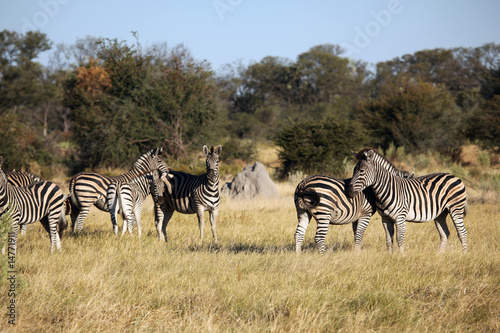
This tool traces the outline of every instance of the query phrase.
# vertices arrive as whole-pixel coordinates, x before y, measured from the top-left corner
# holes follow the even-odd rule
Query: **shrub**
[[[321,173],[339,177],[344,175],[346,158],[349,158],[352,150],[356,150],[364,145],[366,141],[365,135],[359,123],[352,121],[341,121],[331,118],[327,118],[324,120],[307,120],[299,122],[285,124],[276,134],[274,140],[279,148],[279,156],[282,161],[282,165],[277,174],[280,179],[286,178],[288,174],[292,174],[300,171],[308,174]]]

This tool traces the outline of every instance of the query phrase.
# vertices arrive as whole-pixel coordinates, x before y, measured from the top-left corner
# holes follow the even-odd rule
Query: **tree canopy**
[[[173,159],[184,159],[203,144],[218,141],[232,147],[231,158],[253,155],[238,153],[238,149],[253,149],[249,141],[269,139],[278,145],[283,164],[280,172],[282,176],[294,171],[336,173],[346,154],[363,144],[384,149],[394,145],[416,153],[432,150],[455,155],[462,142],[475,142],[486,148],[499,150],[500,45],[492,43],[473,48],[463,48],[422,50],[370,66],[362,61],[355,61],[345,56],[341,47],[331,44],[317,45],[291,59],[270,55],[248,65],[238,64],[221,73],[213,72],[209,63],[196,60],[184,46],[167,47],[165,43],[143,48],[138,39],[135,44],[98,37],[79,38],[73,45],[53,45],[44,33],[36,32],[18,33],[5,30],[0,32],[0,133],[0,149],[9,168],[27,169],[34,163],[45,165],[64,162],[72,166],[72,171],[107,166],[126,166],[144,151],[161,145]],[[49,63],[44,66],[37,62],[38,55],[52,50]]]

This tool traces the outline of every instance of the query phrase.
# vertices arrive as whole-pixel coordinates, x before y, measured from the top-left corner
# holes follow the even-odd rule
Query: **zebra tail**
[[[64,213],[65,215],[69,215],[72,213],[73,209],[72,194],[71,192],[69,195],[65,195],[64,198],[65,198],[64,203]]]
[[[295,204],[300,208],[306,210],[308,210],[312,208],[317,207],[320,201],[320,198],[317,192],[313,189],[298,189],[295,193]]]
[[[63,236],[63,231],[67,229],[68,225],[66,218],[66,212],[69,206],[69,210],[71,213],[71,202],[70,195],[64,195],[63,200],[62,208],[59,217],[58,221],[59,237],[62,238]]]

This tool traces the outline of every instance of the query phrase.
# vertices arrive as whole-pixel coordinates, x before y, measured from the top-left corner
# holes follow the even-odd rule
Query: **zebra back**
[[[335,224],[336,219],[348,221],[353,221],[357,219],[361,213],[372,215],[375,213],[375,198],[370,190],[363,192],[360,196],[353,199],[348,197],[345,193],[351,179],[339,179],[321,175],[314,175],[306,178],[297,185],[294,197],[296,207],[313,212],[321,212],[324,214],[330,214],[335,211],[335,216],[332,216],[332,223]]]
[[[6,177],[8,182],[12,185],[17,186],[24,186],[36,182],[43,180],[37,176],[34,175],[26,172],[16,172],[12,171],[10,172],[5,172]]]

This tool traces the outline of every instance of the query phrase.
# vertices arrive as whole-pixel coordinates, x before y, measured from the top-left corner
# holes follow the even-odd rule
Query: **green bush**
[[[306,174],[322,173],[327,175],[340,177],[345,174],[345,160],[350,157],[351,151],[357,150],[363,146],[367,140],[360,124],[352,121],[341,121],[331,118],[327,118],[323,120],[306,120],[294,123],[290,122],[284,125],[277,133],[274,138],[275,143],[279,146],[279,156],[282,161],[282,165],[276,174],[279,178],[284,179],[289,175],[300,171]]]

